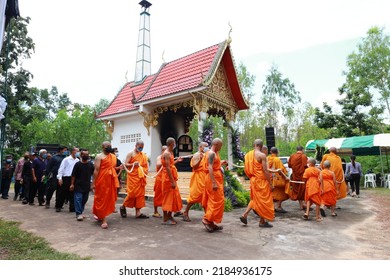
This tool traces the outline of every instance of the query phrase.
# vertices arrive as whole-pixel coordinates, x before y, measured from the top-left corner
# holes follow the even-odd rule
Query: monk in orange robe
[[[121,217],[127,217],[126,207],[131,208],[135,208],[135,217],[141,219],[145,219],[150,217],[140,212],[141,208],[145,207],[145,198],[146,176],[148,173],[148,159],[145,153],[142,152],[145,143],[141,140],[137,140],[134,150],[127,154],[125,162],[125,166],[127,167],[127,176],[126,189],[127,195],[120,209]]]
[[[282,162],[278,156],[278,150],[275,146],[270,149],[271,154],[268,158],[268,169],[273,175],[273,200],[277,202],[277,206],[274,212],[285,213],[288,212],[282,208],[282,202],[289,199],[288,191],[289,185],[289,180],[287,176],[288,172]],[[277,182],[276,178],[281,178]]]
[[[162,186],[163,198],[162,202],[163,216],[163,224],[168,225],[176,225],[177,221],[172,217],[172,212],[179,212],[182,208],[182,201],[178,185],[177,186],[178,175],[173,154],[173,151],[176,145],[175,139],[170,137],[166,140],[167,148],[162,155],[161,159],[163,168],[162,181]],[[182,158],[178,158],[177,162],[182,161]]]
[[[321,196],[321,206],[320,211],[322,216],[325,217],[326,215],[325,210],[325,206],[330,207],[331,207],[331,216],[336,218],[337,214],[335,211],[335,209],[337,201],[336,178],[334,172],[330,170],[331,165],[330,161],[326,160],[323,164],[324,168],[321,172],[320,175],[320,182],[322,186],[323,190],[323,192]]]
[[[153,198],[154,204],[154,213],[152,216],[157,218],[161,218],[162,217],[158,211],[158,207],[162,207],[162,197],[163,199],[162,190],[162,163],[161,159],[162,155],[161,153],[156,159],[156,166],[157,176],[155,177],[154,188],[154,200]],[[165,144],[163,147],[162,145],[162,153],[168,148]]]
[[[291,181],[302,181],[304,172],[307,167],[308,158],[303,151],[304,149],[301,145],[296,147],[297,152],[289,157],[288,165],[292,170]],[[292,189],[290,195],[290,199],[294,201],[298,200],[301,210],[305,210],[304,197],[305,199],[305,185],[298,183],[291,183]]]
[[[320,170],[315,166],[316,160],[311,157],[308,161],[309,167],[305,171],[303,175],[303,180],[306,186],[305,195],[305,200],[307,204],[306,207],[306,212],[303,217],[303,219],[308,220],[309,218],[310,205],[315,204],[316,206],[316,221],[321,222],[322,220],[320,216],[320,209],[321,199],[322,187],[320,184],[319,178],[320,174]]]
[[[247,222],[247,216],[252,208],[260,217],[259,227],[273,227],[268,221],[274,221],[274,208],[272,192],[273,188],[269,173],[267,169],[267,162],[266,155],[262,153],[263,143],[259,138],[254,141],[254,150],[249,152],[245,156],[245,166],[244,170],[246,174],[250,179],[251,199],[246,210],[240,219],[246,226]]]
[[[346,197],[347,195],[347,186],[344,179],[345,178],[341,159],[337,154],[337,150],[334,146],[328,149],[330,153],[328,154],[323,155],[323,157],[321,163],[321,168],[324,169],[324,165],[322,164],[326,161],[324,160],[329,160],[331,165],[330,170],[334,172],[335,173],[336,181],[336,189],[338,190],[338,194],[337,199],[342,199]]]
[[[96,157],[94,164],[95,167],[92,180],[92,188],[94,192],[93,213],[98,221],[102,222],[101,226],[104,230],[108,228],[106,217],[115,211],[115,204],[117,197],[117,189],[119,185],[117,174],[115,170],[117,160],[116,156],[111,153],[112,149],[111,143],[107,141],[102,143],[103,152]]]
[[[224,227],[216,225],[222,222],[224,210],[224,181],[223,174],[221,169],[221,165],[227,165],[227,160],[220,161],[219,151],[221,150],[223,143],[221,139],[215,138],[212,142],[212,146],[210,151],[206,152],[204,161],[206,172],[207,172],[205,184],[205,192],[203,197],[202,204],[205,210],[205,214],[202,221],[208,232],[212,232],[216,230],[222,230]]]
[[[189,195],[187,199],[187,205],[185,210],[183,214],[183,221],[190,222],[189,213],[190,208],[196,203],[202,203],[202,200],[205,189],[205,181],[206,173],[204,161],[205,157],[204,156],[205,149],[208,147],[208,143],[202,141],[199,145],[199,149],[197,153],[194,154],[191,160],[190,164],[192,168],[192,173],[190,181],[190,191]]]

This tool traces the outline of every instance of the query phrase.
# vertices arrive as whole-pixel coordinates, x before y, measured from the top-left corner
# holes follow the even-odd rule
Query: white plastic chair
[[[376,183],[374,174],[365,174],[364,188],[367,188],[370,183],[371,185],[371,187],[376,188]]]
[[[383,178],[383,187],[386,188],[390,188],[390,174],[385,174]]]

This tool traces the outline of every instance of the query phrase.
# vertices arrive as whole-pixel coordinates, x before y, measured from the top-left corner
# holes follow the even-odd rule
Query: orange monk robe
[[[341,158],[335,154],[331,152],[331,153],[323,155],[323,157],[321,163],[321,168],[324,169],[324,168],[323,164],[325,160],[329,160],[331,164],[330,168],[329,169],[335,173],[336,181],[336,188],[340,189],[339,190],[339,193],[337,199],[341,199],[346,197],[347,195],[347,186],[344,179],[344,173],[343,171]],[[342,182],[340,183],[337,182]]]
[[[303,152],[299,151],[298,152],[294,154],[289,157],[288,165],[292,170],[291,180],[296,181],[302,181],[304,172],[307,167],[308,158],[307,157]],[[304,184],[294,183],[290,183],[292,187],[292,189],[290,195],[291,200],[295,201],[298,200],[304,200],[305,194],[305,186]]]
[[[206,152],[205,156],[204,167],[207,173],[205,183],[205,192],[203,197],[202,204],[205,210],[204,219],[210,222],[213,222],[217,224],[222,222],[223,215],[224,211],[224,180],[223,175],[221,169],[221,162],[218,152],[216,154],[212,168],[215,181],[217,185],[217,190],[213,190],[213,183],[210,176],[209,177],[208,162],[209,152]]]
[[[162,204],[163,195],[162,192],[162,169],[159,173],[159,170],[157,170],[158,174],[155,178],[154,187],[154,205],[155,207],[160,206],[161,208]]]
[[[262,164],[256,160],[254,155],[254,151],[249,151],[245,156],[245,172],[250,179],[251,199],[249,206],[250,208],[255,210],[261,217],[267,220],[272,221],[274,218],[274,209],[273,198],[266,175],[264,173]]]
[[[310,201],[316,205],[320,205],[321,203],[321,192],[320,183],[319,179],[320,171],[318,168],[311,166],[306,169],[303,175],[303,179],[306,179],[305,201]]]
[[[166,163],[164,158],[162,157],[161,161],[162,161],[163,168],[162,173],[163,171],[162,178],[162,194],[163,192],[162,207],[163,211],[172,212],[177,212],[181,210],[183,206],[181,196],[179,191],[179,187],[177,186],[173,190],[172,183],[168,175],[166,168]],[[173,178],[177,183],[178,177],[178,173],[175,165],[174,164],[174,158],[171,152],[170,163],[170,167]]]
[[[254,156],[254,150],[252,150],[247,153],[244,158],[244,171],[246,175],[249,179],[253,177],[255,173],[254,168],[253,162]],[[253,195],[252,184],[250,184],[250,201],[254,200],[253,199]]]
[[[124,201],[123,206],[130,208],[135,208],[139,209],[145,207],[145,195],[146,179],[146,175],[148,172],[148,160],[146,155],[142,152],[138,152],[135,156],[132,157],[130,161],[125,164],[133,164],[134,162],[138,162],[140,166],[134,166],[131,173],[127,173],[127,181],[126,183],[127,187],[126,192],[127,190],[127,195]]]
[[[273,193],[272,191],[274,201],[284,201],[288,199],[289,199],[288,191],[289,187],[289,181],[285,181],[285,185],[283,186],[274,186],[274,188]],[[268,158],[268,164],[270,169],[281,169],[281,170],[286,176],[288,173],[285,167],[282,162],[276,155],[272,154],[266,158]],[[275,174],[272,175],[275,176]]]
[[[200,162],[197,168],[193,168],[193,160],[192,158],[190,164],[192,168],[192,173],[190,181],[190,191],[189,195],[187,199],[188,203],[202,203],[202,200],[205,189],[205,179],[206,175],[204,162],[205,158],[206,157],[203,157]]]
[[[331,206],[336,205],[337,199],[337,194],[333,179],[333,175],[329,170],[325,169],[321,171],[323,184],[323,190],[324,188],[322,195],[321,194],[322,204],[323,204],[327,206]]]
[[[115,211],[115,205],[117,198],[117,189],[119,186],[118,178],[117,174],[115,170],[116,164],[116,156],[110,153],[105,158],[101,160],[99,172],[94,182],[95,186],[94,200],[93,205],[93,214],[97,216],[101,220]]]

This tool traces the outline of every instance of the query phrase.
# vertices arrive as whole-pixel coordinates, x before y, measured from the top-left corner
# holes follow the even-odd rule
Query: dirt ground
[[[258,219],[252,212],[248,218],[248,226],[244,225],[238,220],[244,209],[237,209],[224,215],[223,223],[224,229],[220,232],[208,233],[201,223],[202,211],[190,211],[192,222],[188,223],[179,220],[179,224],[175,226],[161,225],[161,219],[151,217],[143,220],[134,218],[134,209],[128,209],[128,218],[121,218],[119,213],[114,213],[108,218],[109,229],[103,231],[94,220],[91,211],[93,199],[91,194],[87,206],[87,218],[81,222],[76,221],[74,214],[67,211],[67,204],[62,213],[57,213],[52,209],[36,206],[23,205],[18,201],[0,199],[0,218],[10,221],[19,221],[22,229],[43,237],[57,250],[91,257],[96,260],[170,260],[175,259],[186,260],[233,259],[242,260],[246,259],[293,260],[390,260],[390,222],[388,218],[390,207],[390,195],[380,196],[372,190],[362,189],[361,198],[348,197],[338,202],[338,216],[333,218],[329,211],[321,223],[316,222],[314,218],[308,221],[302,219],[303,212],[299,210],[297,202],[285,201],[283,207],[289,212],[285,214],[276,213],[272,228],[258,228]],[[153,212],[153,201],[147,201],[147,207],[142,211],[150,216]],[[123,201],[120,197],[117,202],[117,209]]]

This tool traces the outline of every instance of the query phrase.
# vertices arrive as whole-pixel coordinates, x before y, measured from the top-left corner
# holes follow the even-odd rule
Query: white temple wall
[[[111,142],[113,148],[117,146],[119,154],[119,160],[124,161],[128,153],[135,148],[135,144],[138,139],[144,140],[144,149],[143,151],[149,155],[151,154],[151,141],[146,129],[143,123],[143,117],[139,115],[134,116],[126,117],[120,119],[116,119],[114,125],[114,130],[112,134],[112,138]]]

